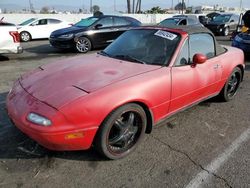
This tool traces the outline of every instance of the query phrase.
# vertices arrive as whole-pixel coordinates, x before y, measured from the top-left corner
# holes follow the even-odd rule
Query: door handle
[[[221,68],[220,67],[220,65],[218,64],[216,64],[212,67],[215,69]]]

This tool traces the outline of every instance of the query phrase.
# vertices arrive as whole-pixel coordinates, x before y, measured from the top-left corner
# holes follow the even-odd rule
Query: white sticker
[[[166,31],[158,30],[154,35],[164,38],[171,40],[174,40],[177,36],[177,35]]]

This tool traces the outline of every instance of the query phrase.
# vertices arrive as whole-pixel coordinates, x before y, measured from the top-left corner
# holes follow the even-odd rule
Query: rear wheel
[[[76,42],[76,50],[81,53],[86,53],[92,49],[92,45],[90,40],[86,37],[80,37]]]
[[[221,91],[219,95],[223,101],[227,101],[226,102],[232,99],[236,94],[241,82],[242,74],[242,70],[241,72],[240,68],[236,67],[231,74],[228,79],[226,83]]]
[[[147,120],[145,112],[142,107],[134,103],[130,103],[119,108],[114,111],[108,116],[99,129],[95,141],[95,147],[99,153],[110,159],[118,159],[126,156],[131,153],[142,139],[145,133]]]
[[[20,33],[20,37],[21,41],[26,42],[30,41],[31,40],[31,36],[29,32],[24,31]]]
[[[223,32],[223,36],[228,36],[229,34],[229,28],[227,27],[225,28],[224,28]]]

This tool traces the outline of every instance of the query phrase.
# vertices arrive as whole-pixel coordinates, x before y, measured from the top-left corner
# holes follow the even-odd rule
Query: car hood
[[[66,104],[78,98],[93,92],[109,85],[128,78],[131,77],[160,68],[160,66],[139,64],[115,59],[96,54],[92,54],[63,60],[58,62],[42,66],[35,70],[22,76],[19,81],[24,89],[33,96],[39,100],[51,105],[57,109]]]
[[[69,34],[73,33],[73,34],[84,31],[89,27],[82,27],[72,26],[70,27],[69,27],[53,31],[51,34],[52,37],[56,37],[64,34]]]

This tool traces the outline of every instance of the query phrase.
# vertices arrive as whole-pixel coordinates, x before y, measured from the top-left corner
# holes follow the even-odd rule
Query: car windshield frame
[[[82,19],[78,22],[74,24],[74,26],[79,27],[88,27],[92,25],[101,18],[93,17],[88,17],[90,18]]]
[[[167,66],[169,65],[176,50],[181,40],[181,35],[177,32],[173,32],[165,29],[145,28],[138,29],[132,29],[124,33],[113,42],[100,53],[102,55],[121,60],[129,61],[129,62],[142,64],[162,66]]]
[[[26,20],[20,24],[18,25],[23,26],[24,26],[29,24],[38,19],[35,18],[31,18],[27,20]]]
[[[224,23],[228,22],[232,16],[233,15],[225,15],[227,14],[224,15],[223,14],[216,16],[213,20],[213,22],[217,22]]]

